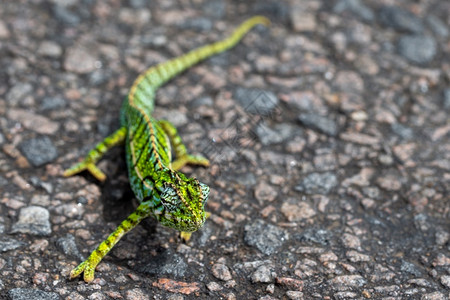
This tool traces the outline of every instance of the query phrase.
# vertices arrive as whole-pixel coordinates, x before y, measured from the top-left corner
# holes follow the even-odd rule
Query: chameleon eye
[[[169,186],[166,186],[162,194],[161,195],[161,202],[165,208],[169,211],[175,211],[177,208],[179,202],[179,198],[174,188],[168,185]]]

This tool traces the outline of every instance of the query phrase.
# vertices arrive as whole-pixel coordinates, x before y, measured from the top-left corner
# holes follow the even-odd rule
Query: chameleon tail
[[[268,26],[271,22],[266,17],[260,16],[255,16],[242,23],[229,37],[223,40],[197,48],[178,58],[172,59],[160,66],[162,68],[167,68],[167,80],[171,78],[180,72],[205,59],[218,53],[224,52],[237,44],[247,32],[251,30],[255,26],[259,24]]]
[[[150,68],[136,79],[130,90],[128,97],[130,103],[135,102],[142,102],[138,100],[148,99],[148,97],[139,97],[143,94],[153,94],[158,87],[180,73],[199,62],[213,55],[224,51],[236,45],[242,38],[245,34],[255,26],[259,24],[267,26],[270,24],[270,20],[262,16],[255,16],[243,22],[228,38],[223,40],[197,48],[181,56],[159,64]],[[145,106],[152,111],[152,103],[146,103]]]

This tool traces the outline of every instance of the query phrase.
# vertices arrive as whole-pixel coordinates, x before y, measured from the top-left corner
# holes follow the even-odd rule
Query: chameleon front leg
[[[150,201],[146,201],[141,203],[135,212],[134,212],[117,227],[117,229],[92,252],[89,257],[70,272],[70,278],[72,279],[79,276],[84,272],[83,278],[85,282],[91,282],[94,278],[94,274],[96,266],[98,265],[103,258],[126,233],[135,227],[144,219],[151,215]]]
[[[126,137],[127,131],[127,127],[121,127],[116,131],[95,146],[87,155],[83,161],[75,165],[64,171],[63,176],[67,177],[71,176],[85,170],[89,171],[92,175],[100,181],[104,181],[106,179],[106,175],[95,165],[103,156],[108,150],[117,145],[122,144]]]
[[[177,170],[181,169],[184,165],[189,164],[199,165],[207,167],[210,165],[209,160],[202,156],[196,156],[188,154],[186,147],[183,143],[176,129],[173,124],[168,121],[164,120],[157,121],[167,135],[170,141],[170,143],[173,148],[175,153],[176,159],[171,163],[172,169]]]

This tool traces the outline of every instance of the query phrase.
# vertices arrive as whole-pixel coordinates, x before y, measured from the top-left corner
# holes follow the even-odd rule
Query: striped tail
[[[154,94],[157,88],[178,74],[199,62],[213,55],[224,51],[236,45],[242,38],[245,34],[255,26],[259,24],[267,26],[270,24],[270,20],[262,16],[256,16],[247,20],[243,23],[227,38],[223,40],[197,48],[183,55],[157,65],[150,68],[139,76],[133,84],[128,95],[128,101],[136,105],[146,107],[147,110],[153,110],[153,103],[143,103],[149,101],[153,102]]]

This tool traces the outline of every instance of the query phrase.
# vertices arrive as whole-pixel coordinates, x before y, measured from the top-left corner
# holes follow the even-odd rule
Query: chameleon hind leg
[[[122,144],[126,137],[127,131],[127,127],[121,127],[116,131],[95,146],[87,155],[83,161],[75,165],[64,171],[63,175],[66,177],[71,176],[85,170],[89,171],[94,177],[100,181],[104,181],[106,179],[106,175],[95,165],[103,156],[108,150],[117,145]]]
[[[174,150],[176,158],[171,164],[171,165],[174,170],[178,170],[187,164],[191,164],[198,165],[206,167],[210,165],[209,160],[202,156],[196,156],[188,154],[186,147],[183,143],[176,129],[173,124],[168,121],[164,120],[157,121],[167,135],[170,141],[170,143]]]
[[[85,282],[91,282],[94,278],[95,268],[100,262],[103,258],[125,234],[131,230],[135,227],[144,219],[151,215],[151,205],[150,201],[146,201],[141,203],[135,211],[130,215],[118,226],[114,232],[110,234],[108,238],[103,241],[90,255],[86,260],[81,263],[70,272],[70,278],[72,279],[79,276],[84,272],[83,278]]]
[[[175,127],[169,121],[163,120],[158,121],[158,122],[168,136],[170,143],[174,150],[176,158],[171,164],[173,169],[177,170],[181,169],[184,165],[189,164],[200,165],[206,167],[210,165],[209,160],[202,156],[196,156],[188,154],[186,147],[183,143]],[[190,232],[180,232],[180,236],[183,240],[187,242],[190,238],[192,233]],[[207,217],[211,214],[207,213]]]

